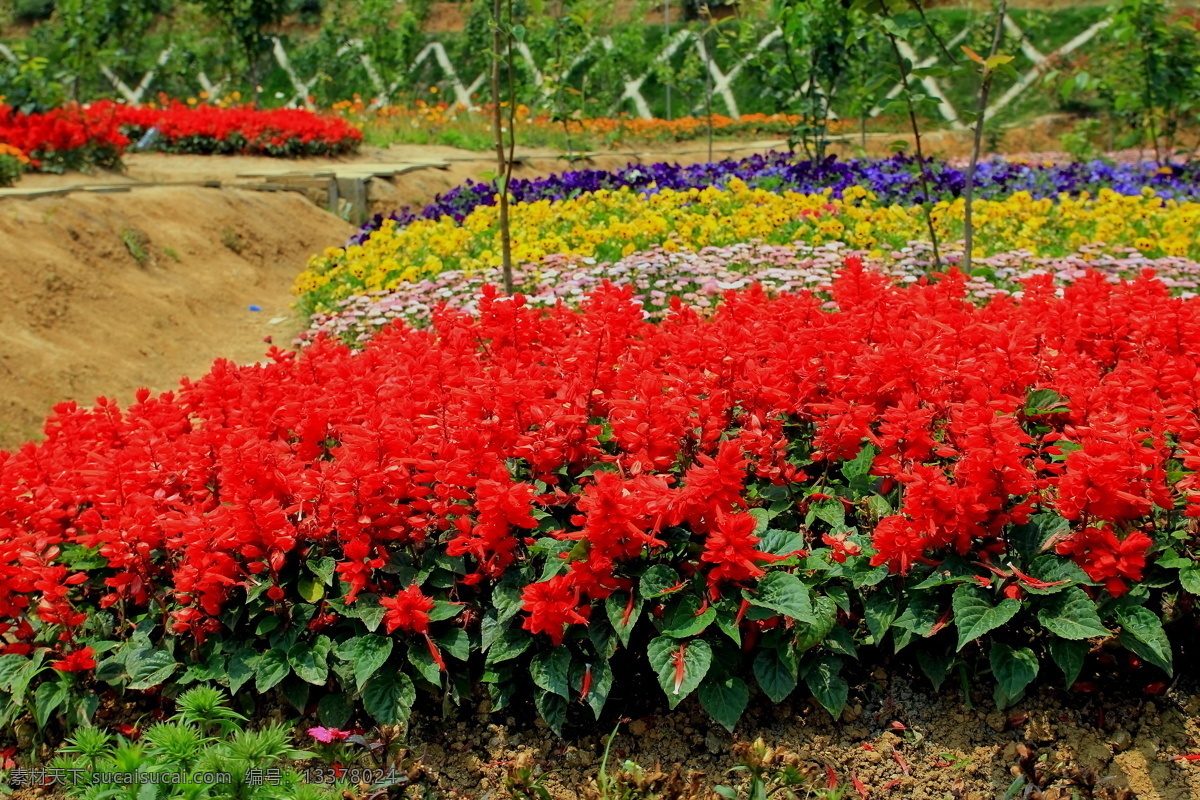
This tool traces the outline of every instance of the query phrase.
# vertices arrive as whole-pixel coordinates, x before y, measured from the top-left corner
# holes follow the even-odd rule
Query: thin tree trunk
[[[506,156],[501,105],[501,60],[504,56],[502,48],[502,20],[505,0],[493,0],[493,24],[491,86],[493,103],[493,129],[498,168],[499,208],[499,218],[504,286],[506,293],[512,294],[513,290],[511,244],[511,231],[509,221],[508,184],[509,162]]]
[[[713,162],[713,130],[712,107],[712,55],[709,42],[709,34],[713,26],[713,20],[707,6],[705,6],[705,13],[707,26],[703,35],[705,55],[706,104],[708,150],[708,161]]]
[[[508,154],[503,184],[504,196],[508,197],[515,161],[515,126],[517,99],[515,87],[515,59],[513,47],[514,38],[512,33],[514,0],[507,0],[506,58],[507,68],[509,114],[508,137]]]
[[[912,100],[911,91],[904,59],[899,49],[896,37],[888,31],[887,36],[892,46],[900,72],[903,89],[907,103],[912,131],[913,130],[923,192],[925,201],[924,205],[926,221],[932,244],[935,266],[941,269],[941,260],[938,240],[932,217],[932,196],[929,185],[927,167],[923,153],[919,125]]]
[[[974,140],[971,160],[968,168],[964,193],[965,204],[964,209],[964,246],[963,271],[969,274],[971,269],[973,244],[973,213],[972,206],[974,177],[981,149],[987,104],[993,76],[992,71],[985,66],[978,106],[978,116],[975,123]],[[998,15],[989,59],[997,54],[1002,44],[1007,6],[1007,0],[999,0]]]

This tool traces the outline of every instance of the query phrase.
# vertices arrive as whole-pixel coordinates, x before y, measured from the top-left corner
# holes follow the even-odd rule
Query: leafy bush
[[[361,710],[383,724],[403,723],[423,689],[454,704],[485,688],[498,710],[532,687],[537,709],[556,731],[584,708],[599,716],[614,685],[648,666],[672,708],[694,692],[715,720],[732,729],[750,698],[749,675],[774,702],[804,686],[835,716],[847,700],[843,665],[867,648],[912,649],[936,685],[956,666],[992,671],[997,705],[1011,705],[1050,662],[1070,686],[1095,654],[1123,648],[1160,671],[1173,669],[1172,624],[1193,625],[1200,575],[1193,518],[1200,513],[1200,421],[1195,410],[1200,301],[1170,298],[1163,284],[1145,279],[1111,285],[1097,273],[1056,295],[1049,276],[1029,279],[1023,299],[969,304],[962,275],[901,289],[850,261],[827,302],[811,295],[731,294],[710,318],[683,306],[658,326],[645,322],[628,289],[602,288],[579,310],[537,311],[485,293],[478,318],[441,314],[431,330],[392,328],[357,355],[327,340],[249,368],[220,361],[206,378],[157,397],[143,390],[132,407],[60,405],[43,442],[0,457],[0,611],[6,642],[0,668],[4,725],[30,705],[39,727],[91,716],[97,687],[171,694],[198,683],[272,694],[339,727]]]

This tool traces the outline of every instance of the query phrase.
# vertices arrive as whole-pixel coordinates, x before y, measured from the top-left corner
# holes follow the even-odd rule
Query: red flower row
[[[140,138],[153,128],[154,132],[146,145],[158,150],[204,154],[254,154],[278,156],[333,155],[353,151],[362,140],[361,132],[341,118],[292,109],[258,110],[248,107],[190,106],[176,102],[161,108],[135,107],[104,101],[85,106],[69,105],[44,113],[22,114],[0,104],[0,143],[10,144],[30,155],[36,165],[54,169],[76,169],[88,166],[110,166],[131,143],[131,138]]]
[[[195,153],[233,153],[271,155],[327,155],[353,151],[362,140],[362,133],[340,116],[326,116],[299,109],[258,110],[248,106],[220,107],[205,104],[193,106],[175,102],[160,108],[120,106],[119,117],[123,126],[140,134],[155,128],[158,149]]]
[[[57,171],[95,166],[108,167],[113,165],[131,141],[121,132],[120,107],[109,103],[86,106],[72,104],[43,113],[24,114],[0,103],[0,143],[10,144],[28,155],[34,167]]]
[[[1200,299],[1176,299],[1150,278],[1110,286],[1098,273],[1056,295],[1048,277],[1030,279],[1023,300],[1001,298],[979,308],[966,300],[962,275],[900,289],[853,262],[834,285],[835,310],[807,293],[770,299],[758,291],[730,295],[711,317],[679,304],[670,320],[646,323],[627,289],[604,287],[579,310],[538,311],[486,292],[478,319],[443,311],[432,329],[390,328],[357,355],[330,341],[319,341],[300,354],[273,350],[265,367],[218,362],[205,378],[157,398],[144,390],[126,411],[103,399],[91,410],[64,403],[47,425],[45,442],[0,456],[0,618],[11,640],[32,637],[28,616],[71,628],[83,622],[85,604],[165,605],[177,631],[212,632],[235,587],[275,583],[286,565],[313,549],[333,555],[350,601],[365,590],[388,594],[386,628],[427,635],[431,601],[415,589],[395,597],[383,569],[397,549],[439,547],[468,561],[464,585],[496,581],[524,558],[546,510],[565,522],[548,536],[577,543],[567,571],[524,590],[525,628],[561,641],[566,626],[587,622],[595,603],[630,585],[623,564],[663,554],[665,538],[692,537],[685,574],[703,574],[713,598],[759,577],[772,557],[757,548],[752,485],[819,481],[823,463],[852,459],[867,440],[878,448],[872,475],[901,489],[900,504],[874,531],[875,562],[899,571],[958,552],[988,564],[1005,549],[1005,529],[1038,511],[1056,512],[1074,525],[1054,546],[1117,595],[1141,575],[1156,506],[1200,514]],[[107,567],[75,571],[65,554],[73,544],[97,549]],[[1056,402],[1031,424],[1030,392],[1053,389]],[[833,560],[856,554],[854,544],[829,536]]]

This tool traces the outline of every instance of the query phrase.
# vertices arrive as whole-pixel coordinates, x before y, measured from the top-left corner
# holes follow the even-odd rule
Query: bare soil
[[[42,421],[55,403],[71,398],[87,404],[101,394],[127,402],[139,386],[158,391],[174,389],[182,375],[201,376],[217,356],[245,363],[259,360],[265,351],[264,336],[287,344],[298,330],[290,309],[289,284],[312,252],[345,240],[352,227],[295,194],[164,187],[119,194],[74,193],[64,197],[0,201],[0,295],[6,304],[0,334],[0,446],[12,446],[38,435]]]
[[[925,680],[893,676],[880,667],[852,692],[849,707],[837,723],[811,699],[788,700],[777,707],[758,697],[732,736],[713,723],[691,699],[671,713],[623,721],[612,744],[608,772],[614,775],[627,759],[668,775],[678,768],[682,780],[663,797],[712,798],[711,786],[744,784],[744,773],[729,771],[750,759],[751,743],[758,737],[771,751],[775,771],[790,763],[808,776],[808,787],[821,790],[836,782],[848,799],[901,797],[919,800],[991,800],[1002,797],[1020,779],[1026,787],[1012,796],[1062,800],[1072,797],[1153,800],[1189,800],[1200,796],[1200,763],[1178,757],[1198,752],[1200,696],[1178,688],[1163,696],[1110,698],[1066,693],[1049,687],[1002,713],[977,689],[967,705],[957,684],[934,694]],[[609,730],[586,733],[586,724],[561,740],[540,726],[517,723],[533,716],[515,713],[502,723],[482,713],[456,723],[430,719],[414,726],[409,745],[425,769],[423,781],[457,800],[510,797],[504,785],[516,765],[534,765],[554,800],[592,799]],[[681,790],[694,781],[694,794]]]

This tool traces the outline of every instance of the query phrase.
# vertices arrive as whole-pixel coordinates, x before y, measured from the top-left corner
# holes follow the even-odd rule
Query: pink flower
[[[331,729],[323,727],[314,727],[307,730],[312,737],[319,742],[328,743],[344,740],[350,735],[350,731],[344,731],[337,729]]]

